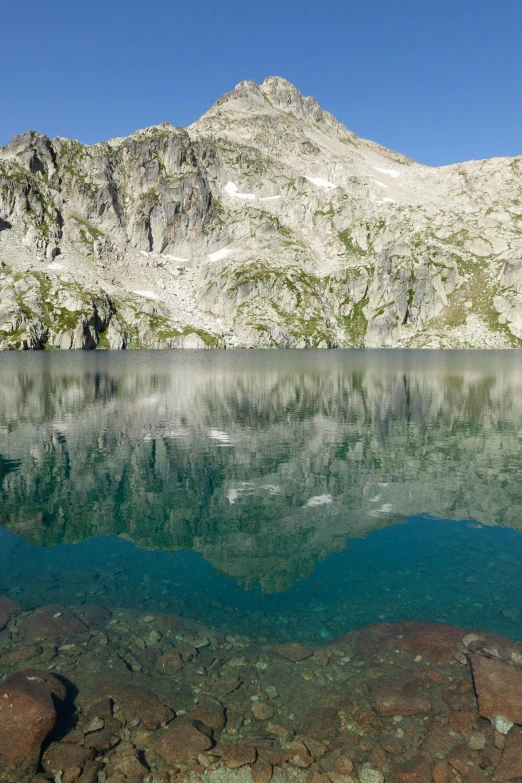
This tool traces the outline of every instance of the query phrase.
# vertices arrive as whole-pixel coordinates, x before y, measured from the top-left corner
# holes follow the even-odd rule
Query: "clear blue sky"
[[[113,1],[27,0],[3,4],[0,21],[1,41],[0,145],[28,128],[94,143],[166,120],[183,127],[198,118],[219,97],[244,78],[261,81],[268,75],[281,75],[292,82],[306,95],[313,95],[353,131],[428,164],[439,165],[474,158],[522,154],[522,0],[276,0],[254,3],[247,0],[183,0]]]

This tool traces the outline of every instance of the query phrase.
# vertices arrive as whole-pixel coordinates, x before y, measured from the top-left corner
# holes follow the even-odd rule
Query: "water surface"
[[[107,352],[6,354],[0,360],[0,593],[8,593],[26,608],[52,603],[99,603],[178,613],[233,632],[274,639],[327,639],[380,620],[422,619],[496,631],[519,639],[522,602],[522,533],[521,494],[522,376],[520,352],[408,351]]]

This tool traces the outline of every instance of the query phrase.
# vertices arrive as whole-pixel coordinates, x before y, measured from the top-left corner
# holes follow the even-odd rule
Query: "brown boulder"
[[[473,713],[465,712],[455,712],[450,714],[448,721],[449,724],[453,730],[464,736],[470,734],[473,729],[475,715]]]
[[[42,759],[42,765],[47,773],[53,777],[57,775],[60,770],[67,772],[72,769],[76,768],[81,770],[87,761],[94,758],[95,754],[94,750],[75,744],[58,742],[50,745],[45,752]]]
[[[256,761],[257,753],[255,748],[253,747],[241,745],[235,745],[226,751],[223,755],[221,759],[224,765],[232,769],[239,768],[248,764],[252,764]]]
[[[67,638],[80,635],[80,639],[87,640],[90,636],[87,625],[81,620],[69,609],[58,604],[38,608],[31,614],[22,619],[20,626],[22,635],[26,642],[32,643],[42,641],[58,642]]]
[[[42,744],[54,726],[56,720],[55,697],[59,702],[65,698],[66,690],[63,684],[48,672],[30,669],[13,675],[3,682],[0,717],[0,780],[22,780],[36,773],[40,757]]]
[[[316,740],[332,739],[340,728],[340,720],[337,711],[332,707],[318,707],[311,710],[299,721],[298,726],[299,732]]]
[[[417,679],[409,682],[383,678],[371,687],[373,709],[379,717],[390,717],[396,715],[406,715],[429,714],[432,710],[432,706],[430,701],[418,695],[421,684]]]
[[[165,731],[156,746],[158,751],[165,759],[170,764],[178,764],[193,759],[197,759],[199,754],[209,749],[212,745],[212,741],[203,733],[191,725],[183,725],[179,726],[174,726]]]
[[[470,658],[475,688],[478,698],[479,715],[490,720],[495,716],[502,715],[514,723],[522,725],[522,669],[499,660],[478,655],[471,655]]]
[[[114,672],[109,678],[104,675],[93,681],[76,682],[80,689],[82,707],[86,713],[91,714],[97,703],[110,699],[114,707],[115,717],[128,721],[141,718],[143,727],[148,730],[153,730],[170,721],[174,716],[174,712],[157,698],[151,690],[151,680],[138,674],[125,671]]]
[[[192,710],[188,713],[187,718],[190,722],[198,721],[211,728],[214,732],[218,733],[223,730],[225,723],[225,712],[222,704],[217,701],[202,697],[199,704]]]

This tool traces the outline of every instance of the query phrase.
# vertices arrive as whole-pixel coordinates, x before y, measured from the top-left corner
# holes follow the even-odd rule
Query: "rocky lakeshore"
[[[0,598],[0,670],[2,702],[0,706],[0,782],[5,783],[189,783],[230,781],[236,783],[301,783],[479,783],[522,779],[522,644],[487,633],[424,622],[383,623],[352,632],[318,647],[295,642],[274,645],[270,638],[235,635],[174,614],[109,608],[94,604],[41,606],[27,612],[8,595]]]

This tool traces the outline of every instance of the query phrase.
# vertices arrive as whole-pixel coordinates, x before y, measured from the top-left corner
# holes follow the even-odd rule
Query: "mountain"
[[[431,168],[357,136],[283,78],[269,77],[260,85],[247,80],[222,97],[204,116],[185,130],[165,123],[93,146],[27,131],[0,149],[0,348],[281,347],[439,347],[505,348],[522,346],[522,158],[502,158]]]

